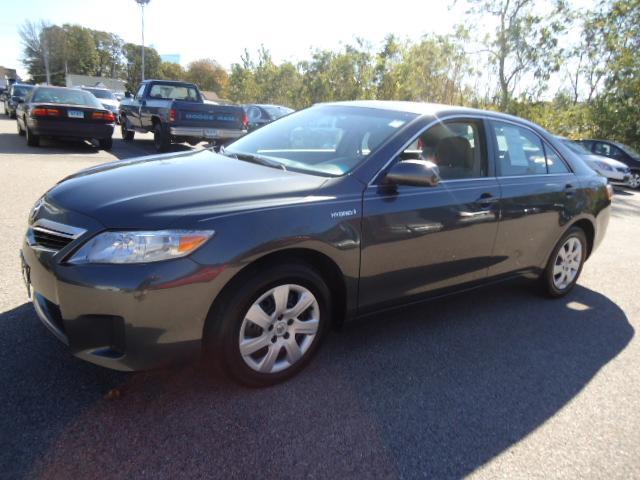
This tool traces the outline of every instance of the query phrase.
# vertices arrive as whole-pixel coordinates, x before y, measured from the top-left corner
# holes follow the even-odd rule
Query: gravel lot
[[[457,478],[468,475],[477,478],[640,478],[640,345],[634,330],[640,327],[640,247],[640,193],[618,190],[607,239],[586,265],[578,287],[567,299],[553,301],[534,295],[528,282],[495,286],[350,325],[342,333],[333,333],[307,370],[287,384],[264,390],[248,390],[208,376],[196,365],[130,375],[114,372],[74,359],[39,322],[27,300],[20,274],[18,254],[29,208],[48,187],[76,170],[110,160],[153,153],[151,139],[126,145],[116,133],[113,153],[98,151],[88,145],[55,143],[31,150],[15,132],[15,122],[0,116],[0,236],[6,244],[0,260],[0,467],[2,478],[303,478]],[[112,400],[107,393],[116,387],[122,395]]]

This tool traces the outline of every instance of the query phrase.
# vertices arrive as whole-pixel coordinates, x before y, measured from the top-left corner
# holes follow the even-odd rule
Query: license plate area
[[[32,291],[30,275],[30,267],[26,263],[21,253],[21,264],[22,276],[27,292],[28,298],[31,299],[32,297]]]
[[[68,117],[70,118],[83,119],[84,117],[84,112],[82,111],[69,110],[67,113]]]
[[[219,137],[220,133],[221,132],[217,129],[205,129],[204,132],[205,137],[210,138],[215,138]]]

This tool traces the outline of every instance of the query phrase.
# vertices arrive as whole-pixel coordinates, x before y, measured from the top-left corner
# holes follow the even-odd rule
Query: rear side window
[[[515,176],[543,174],[547,174],[546,159],[541,139],[530,130],[511,124],[499,122],[491,122],[491,128],[497,150],[497,167],[499,176]]]
[[[569,173],[570,171],[564,162],[550,145],[546,142],[544,142],[544,148],[546,156],[548,173],[551,174],[556,174]]]

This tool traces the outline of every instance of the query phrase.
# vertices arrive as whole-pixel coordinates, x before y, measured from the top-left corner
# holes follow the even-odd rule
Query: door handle
[[[575,187],[571,184],[566,184],[564,189],[565,193],[565,195],[569,197],[574,195],[573,194],[576,192],[576,187]]]

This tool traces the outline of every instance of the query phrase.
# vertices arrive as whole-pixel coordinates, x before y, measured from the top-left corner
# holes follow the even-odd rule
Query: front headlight
[[[599,161],[595,161],[595,164],[601,169],[607,171],[612,171],[614,170],[613,167],[608,164],[604,162]]]
[[[98,263],[107,264],[122,264],[145,263],[173,259],[183,257],[195,251],[214,235],[214,231],[163,230],[165,231],[114,231],[101,233],[89,240],[69,259],[69,263],[76,264]]]

